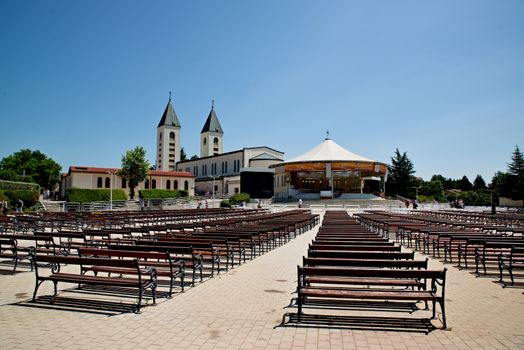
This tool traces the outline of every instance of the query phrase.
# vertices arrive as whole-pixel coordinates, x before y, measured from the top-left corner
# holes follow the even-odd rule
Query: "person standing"
[[[298,208],[302,208],[302,204],[303,204],[301,197],[298,202]]]
[[[16,211],[17,213],[21,213],[23,212],[23,208],[24,204],[22,200],[20,199],[18,199],[18,200],[15,207],[16,207]]]

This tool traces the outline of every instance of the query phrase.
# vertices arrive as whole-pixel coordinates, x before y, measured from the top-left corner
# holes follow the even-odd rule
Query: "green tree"
[[[514,151],[512,155],[511,163],[508,163],[508,173],[512,175],[517,176],[521,178],[524,178],[524,157],[519,148],[517,144]]]
[[[196,160],[200,158],[195,154],[196,155],[194,155],[189,159],[192,160]]]
[[[391,164],[388,168],[389,173],[388,180],[388,184],[386,188],[388,195],[399,195],[405,197],[414,197],[414,188],[415,180],[413,175],[415,172],[413,164],[405,151],[402,155],[397,147],[394,157],[391,158]]]
[[[180,153],[180,161],[185,161],[187,160],[187,156],[183,147],[182,146]]]
[[[56,162],[38,150],[34,151],[27,149],[23,149],[15,153],[0,160],[0,179],[15,181],[34,182],[46,189],[54,189],[59,180],[62,167]]]
[[[138,146],[133,149],[127,151],[122,157],[122,168],[118,174],[127,180],[130,191],[130,198],[134,200],[135,189],[140,183],[146,179],[150,165],[146,158],[146,152],[144,148],[140,146]]]
[[[479,190],[486,189],[486,184],[484,180],[480,174],[478,174],[474,180],[473,185],[473,189],[475,190]]]
[[[461,179],[457,181],[457,187],[463,191],[471,191],[473,188],[473,186],[465,174]]]
[[[439,180],[433,180],[428,182],[424,181],[421,185],[418,191],[419,194],[427,196],[432,196],[436,199],[438,200],[442,198],[443,196],[443,191],[444,189],[441,181]]]
[[[507,173],[509,178],[508,183],[505,187],[505,192],[511,192],[512,195],[511,198],[516,199],[524,199],[524,157],[517,144],[512,155],[511,161],[508,165],[508,169]]]

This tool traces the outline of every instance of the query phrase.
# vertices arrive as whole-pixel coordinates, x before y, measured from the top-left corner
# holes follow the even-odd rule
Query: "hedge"
[[[249,203],[250,199],[250,195],[247,193],[239,193],[232,196],[227,200],[223,200],[221,203],[221,207],[231,207],[231,205],[237,205],[243,202]]]
[[[39,200],[39,194],[38,190],[0,190],[0,200],[7,200],[9,205],[14,208],[19,198],[24,202],[24,208],[29,208],[34,206]]]
[[[188,195],[188,191],[184,190],[174,190],[152,189],[148,189],[146,190],[140,190],[139,193],[139,197],[145,199],[155,199],[174,198],[187,197]]]
[[[23,182],[0,180],[0,190],[39,190],[39,185],[35,183]]]
[[[89,202],[106,201],[110,200],[110,189],[84,189],[72,188],[66,190],[66,201],[71,202],[85,203]],[[127,200],[127,195],[125,191],[121,189],[112,189],[112,199],[116,201],[119,200]]]

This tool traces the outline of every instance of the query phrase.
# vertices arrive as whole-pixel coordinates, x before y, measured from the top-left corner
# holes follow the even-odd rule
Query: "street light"
[[[110,175],[110,203],[109,210],[112,211],[112,187],[113,177],[113,173],[110,171],[106,172]]]
[[[214,201],[215,197],[215,182],[216,176],[212,175],[209,176],[213,179],[212,190],[212,198]]]

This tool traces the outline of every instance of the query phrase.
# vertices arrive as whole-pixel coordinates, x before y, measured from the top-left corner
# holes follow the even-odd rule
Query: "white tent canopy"
[[[349,151],[345,149],[333,141],[329,139],[325,139],[324,141],[312,149],[305,153],[297,157],[296,157],[284,162],[286,163],[309,162],[316,162],[323,161],[321,162],[332,161],[358,161],[373,162],[373,160],[368,159],[356,154]]]

